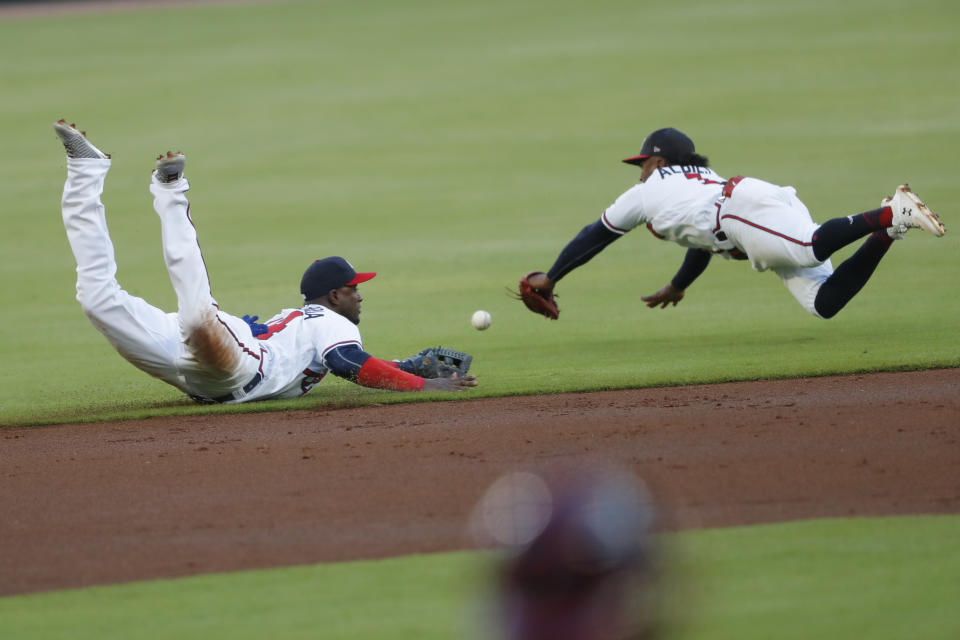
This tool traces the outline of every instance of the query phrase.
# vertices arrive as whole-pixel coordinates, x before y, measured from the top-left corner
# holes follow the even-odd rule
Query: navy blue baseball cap
[[[645,160],[652,156],[661,156],[673,162],[681,162],[696,151],[693,141],[687,136],[675,128],[663,128],[650,133],[643,142],[640,154],[623,160],[624,163],[641,166]]]
[[[347,286],[352,286],[369,280],[376,276],[376,272],[364,272],[358,273],[347,260],[338,256],[332,256],[314,261],[305,271],[301,280],[301,293],[305,301],[325,296],[332,290]]]

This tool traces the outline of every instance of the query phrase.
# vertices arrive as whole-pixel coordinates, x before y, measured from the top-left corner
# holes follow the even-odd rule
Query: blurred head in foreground
[[[515,472],[502,477],[489,488],[475,513],[475,522],[504,553],[497,570],[497,615],[502,637],[519,640],[604,640],[653,637],[652,592],[655,571],[651,535],[653,508],[644,485],[634,476],[624,473],[577,472],[542,474]]]

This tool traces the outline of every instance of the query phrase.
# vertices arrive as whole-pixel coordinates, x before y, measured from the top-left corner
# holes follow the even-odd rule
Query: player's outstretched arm
[[[659,306],[664,309],[670,304],[675,306],[684,296],[684,292],[694,280],[702,274],[709,264],[712,255],[709,251],[698,249],[688,249],[681,267],[670,283],[663,287],[655,293],[649,296],[640,297],[650,309]]]
[[[364,351],[358,345],[350,344],[331,349],[326,356],[326,363],[333,374],[365,387],[401,391],[461,391],[467,388],[478,386],[475,376],[465,376],[461,378],[449,378],[427,379],[401,370],[396,362],[383,360],[372,356]]]
[[[533,271],[524,276],[520,281],[518,298],[532,311],[554,320],[558,319],[559,311],[553,291],[557,282],[569,272],[585,263],[622,235],[611,231],[604,226],[603,221],[599,220],[584,227],[563,249],[548,272]]]
[[[550,291],[561,278],[574,269],[586,263],[622,235],[611,231],[603,224],[601,219],[584,227],[563,249],[558,256],[553,265],[547,273]]]

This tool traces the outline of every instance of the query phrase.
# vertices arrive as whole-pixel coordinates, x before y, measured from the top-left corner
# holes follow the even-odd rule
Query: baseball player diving
[[[124,291],[117,282],[114,250],[107,227],[101,196],[111,160],[72,125],[60,120],[53,125],[67,152],[67,175],[62,198],[62,217],[77,264],[77,298],[88,318],[127,361],[203,403],[237,403],[307,394],[329,372],[363,386],[402,391],[459,391],[477,386],[476,376],[466,374],[472,357],[449,349],[443,362],[434,348],[402,361],[384,361],[364,352],[358,327],[362,299],[357,287],[377,274],[357,272],[346,260],[336,255],[311,263],[301,280],[303,307],[285,309],[261,326],[223,312],[214,300],[186,195],[190,185],[183,175],[185,155],[168,152],[159,157],[149,186],[160,221],[163,256],[177,299],[177,313],[167,313]]]
[[[675,128],[663,128],[650,133],[643,142],[640,154],[622,161],[641,168],[640,182],[619,196],[597,221],[586,226],[567,244],[547,273],[533,271],[520,280],[520,297],[529,309],[555,320],[559,314],[553,290],[558,281],[632,229],[643,224],[655,238],[674,242],[687,248],[683,262],[673,279],[653,294],[640,297],[649,308],[673,306],[683,299],[686,290],[704,271],[715,254],[728,259],[748,260],[756,271],[774,271],[801,306],[815,316],[826,319],[835,316],[864,286],[895,239],[902,239],[909,229],[921,229],[940,238],[946,232],[942,222],[906,184],[899,186],[891,197],[883,198],[880,208],[816,224],[794,189],[743,176],[725,179],[708,167],[708,158],[696,153],[693,141]],[[854,254],[834,269],[829,258],[835,251],[866,236],[866,240]]]

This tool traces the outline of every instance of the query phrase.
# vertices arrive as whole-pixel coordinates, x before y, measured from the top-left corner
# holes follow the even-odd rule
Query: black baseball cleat
[[[155,174],[159,182],[164,183],[172,183],[177,181],[182,177],[185,165],[185,155],[181,152],[174,153],[168,150],[166,153],[158,156],[156,166],[156,170]]]
[[[60,119],[53,124],[54,129],[64,146],[68,157],[73,158],[109,159],[110,155],[101,151],[88,140],[85,132],[77,130],[75,124],[67,124],[64,119]]]

